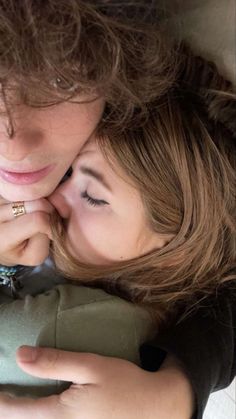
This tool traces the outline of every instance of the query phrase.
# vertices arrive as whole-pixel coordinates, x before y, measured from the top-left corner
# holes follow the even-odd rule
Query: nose
[[[17,116],[19,117],[9,120],[5,117],[1,116],[0,123],[0,153],[5,159],[13,161],[20,161],[27,157],[30,153],[37,151],[39,144],[41,144],[44,138],[43,130],[36,126],[34,126],[35,122],[33,119],[29,118],[29,114],[22,114]]]
[[[71,181],[70,179],[65,182],[59,186],[57,188],[54,192],[50,195],[49,200],[63,219],[67,219],[70,217],[72,205],[71,204],[71,192],[70,194],[71,188]]]

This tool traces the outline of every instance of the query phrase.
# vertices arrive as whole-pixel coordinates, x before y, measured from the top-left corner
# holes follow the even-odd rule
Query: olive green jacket
[[[151,317],[146,311],[117,297],[108,294],[101,290],[67,284],[60,285],[53,289],[35,297],[27,296],[22,300],[18,300],[0,305],[0,390],[20,395],[42,396],[61,391],[63,387],[62,383],[50,380],[43,380],[25,374],[17,365],[15,361],[15,351],[22,344],[45,346],[67,350],[87,352],[92,352],[103,355],[123,358],[140,364],[139,351],[140,345],[152,337],[155,330]]]

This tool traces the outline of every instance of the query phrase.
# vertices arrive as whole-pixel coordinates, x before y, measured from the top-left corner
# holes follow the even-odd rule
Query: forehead
[[[122,194],[131,193],[136,195],[137,191],[137,187],[124,170],[117,160],[111,156],[111,159],[105,157],[99,145],[99,139],[97,140],[92,139],[85,144],[81,150],[81,151],[73,166],[73,169],[78,168],[80,165],[94,168],[104,176],[107,182],[112,185],[112,190],[114,187],[116,191],[121,190]]]
[[[80,152],[78,156],[79,158],[81,157],[85,157],[92,158],[99,157],[104,159],[103,154],[97,141],[95,138],[93,138],[91,139],[85,143]]]
[[[110,165],[109,164],[105,158],[99,146],[96,141],[93,139],[88,141],[87,141],[81,149],[77,157],[72,165],[72,167],[74,170],[81,164],[96,166],[98,168],[100,168],[108,170]]]

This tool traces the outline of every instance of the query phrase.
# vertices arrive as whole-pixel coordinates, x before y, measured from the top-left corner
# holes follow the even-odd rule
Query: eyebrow
[[[103,186],[111,192],[112,192],[111,188],[107,182],[106,181],[103,175],[95,170],[90,168],[86,166],[80,166],[80,171],[84,174],[94,178],[100,182]]]

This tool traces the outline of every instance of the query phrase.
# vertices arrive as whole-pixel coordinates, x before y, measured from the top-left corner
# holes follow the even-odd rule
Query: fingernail
[[[38,356],[38,349],[37,347],[25,346],[20,346],[22,347],[18,348],[17,353],[18,360],[22,362],[26,362],[28,363],[35,362]]]

